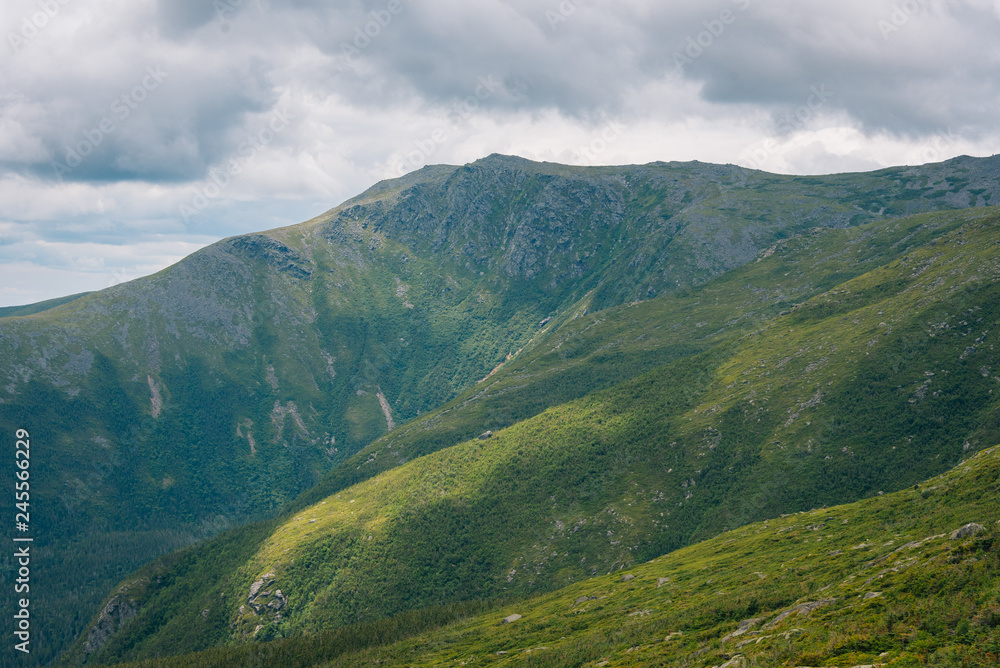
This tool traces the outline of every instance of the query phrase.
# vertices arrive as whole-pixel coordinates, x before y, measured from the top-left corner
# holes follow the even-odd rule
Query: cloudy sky
[[[431,163],[463,164],[495,152],[573,164],[621,164],[673,159],[731,163],[782,173],[817,174],[939,161],[961,154],[984,156],[1000,153],[1000,0],[345,0],[4,0],[0,54],[0,307],[105,287],[150,273],[219,238],[299,222],[329,209],[373,184]]]

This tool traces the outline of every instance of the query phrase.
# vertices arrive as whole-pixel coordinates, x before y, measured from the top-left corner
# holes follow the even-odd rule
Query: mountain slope
[[[828,231],[786,242],[752,265],[682,297],[670,297],[622,309],[622,321],[647,323],[647,329],[610,330],[611,338],[647,339],[646,335],[692,318],[696,329],[729,322],[670,363],[644,375],[553,408],[483,439],[470,440],[394,467],[282,519],[245,562],[209,577],[186,578],[177,566],[205,568],[197,550],[151,567],[119,589],[109,604],[127,601],[138,615],[95,653],[99,660],[147,655],[250,638],[263,639],[370,621],[410,609],[468,598],[520,596],[625,567],[742,524],[782,513],[851,500],[911,484],[947,468],[968,451],[1000,440],[990,335],[1000,318],[996,245],[1000,238],[1000,216],[994,210],[915,218],[907,224],[873,225],[871,230]],[[750,276],[792,277],[799,287],[833,282],[828,289],[768,319],[754,321],[745,309],[761,303],[732,288]],[[835,277],[860,249],[876,267],[841,283]],[[398,463],[391,437],[372,445]],[[496,373],[497,384],[524,372],[513,365]],[[732,325],[745,317],[754,325],[747,330]]]
[[[578,309],[569,320],[548,325],[498,371],[448,404],[376,441],[333,471],[295,503],[310,502],[410,459],[479,435],[483,431],[501,429],[553,406],[638,375],[670,361],[707,350],[721,333],[749,333],[774,316],[838,284],[907,254],[971,220],[965,215],[916,216],[834,232],[817,230],[781,241],[763,252],[758,261],[726,274],[696,290],[677,293],[668,300],[655,300],[590,314]],[[379,457],[380,452],[393,452],[393,457]]]
[[[620,572],[588,579],[543,596],[491,606],[455,606],[383,622],[266,643],[239,645],[171,659],[128,664],[145,668],[264,665],[289,667],[379,665],[671,666],[934,665],[995,666],[1000,659],[1000,446],[978,453],[944,475],[899,492],[847,505],[804,511],[737,529]]]
[[[0,318],[13,317],[32,315],[51,309],[79,298],[91,293],[79,293],[74,295],[42,301],[37,303],[19,306],[0,307]]]

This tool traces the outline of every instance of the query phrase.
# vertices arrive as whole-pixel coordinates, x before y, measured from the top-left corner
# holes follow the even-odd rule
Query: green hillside
[[[267,643],[247,644],[164,660],[127,664],[143,668],[269,665],[288,667],[381,665],[404,666],[518,665],[523,666],[860,666],[996,666],[1000,655],[1000,446],[973,455],[944,475],[899,492],[845,505],[809,510],[749,525],[632,567],[570,585],[551,594],[494,605],[453,605],[384,621]]]
[[[323,482],[330,496],[306,495],[294,515],[229,536],[239,555],[212,542],[157,562],[117,589],[106,610],[126,606],[135,617],[120,626],[99,623],[78,641],[75,657],[106,661],[321,631],[379,620],[411,610],[465,600],[517,598],[622,569],[752,521],[898,490],[945,470],[972,452],[1000,441],[991,333],[999,320],[1000,218],[995,209],[923,216],[848,230],[810,231],[768,248],[757,261],[698,288],[661,299],[579,317],[540,335],[517,358],[455,402],[370,446],[361,461]],[[465,440],[484,426],[477,418],[501,415],[492,438]],[[657,368],[624,381],[644,366],[608,362],[642,358]],[[603,390],[572,383],[575,369]],[[515,394],[525,400],[505,413],[497,410]],[[601,369],[624,368],[618,378]]]
[[[674,360],[686,358],[709,349],[725,335],[746,335],[781,313],[845,281],[901,257],[982,214],[968,212],[962,215],[946,214],[916,216],[836,231],[815,229],[777,243],[762,252],[758,261],[723,275],[699,288],[675,293],[668,299],[651,300],[587,315],[585,306],[570,314],[563,322],[549,324],[498,372],[438,410],[409,423],[360,451],[296,501],[296,505],[316,501],[335,491],[408,460],[460,442],[490,430],[499,430],[551,407],[607,387]]]
[[[253,521],[273,518],[297,498],[304,505],[395,464],[507,426],[661,366],[691,358],[707,374],[726,356],[723,332],[740,337],[782,302],[807,298],[825,289],[819,278],[784,281],[782,276],[760,276],[749,292],[734,284],[714,314],[697,315],[694,328],[660,346],[656,328],[667,314],[625,306],[675,295],[691,308],[706,310],[689,297],[729,272],[742,270],[767,251],[820,230],[841,230],[896,223],[909,214],[955,211],[1000,202],[1000,158],[958,158],[939,164],[819,177],[791,177],[703,163],[664,163],[617,167],[570,167],[495,155],[464,166],[435,166],[386,182],[306,223],[221,241],[152,276],[93,293],[34,314],[0,319],[0,424],[27,429],[42,446],[45,473],[34,480],[32,525],[36,531],[38,621],[38,664],[54,659],[84,629],[115,582],[161,554]],[[614,319],[600,324],[602,312],[647,319],[649,344],[626,346],[614,353]],[[896,239],[901,244],[850,255],[865,268],[880,256],[893,257],[916,240]],[[858,273],[858,268],[832,260],[821,279],[832,285]],[[756,299],[765,299],[734,323],[726,313]],[[545,358],[541,345],[571,334],[573,339]],[[378,459],[375,439],[401,434]],[[477,385],[504,361],[523,376],[498,373]],[[416,422],[470,389],[460,403],[451,403],[430,421]],[[3,555],[0,570],[10,573],[11,556]],[[4,586],[0,602],[10,603],[11,588]],[[11,513],[13,498],[5,497],[0,506]],[[549,370],[537,376],[529,360]],[[528,377],[533,394],[519,390]],[[481,390],[484,400],[465,404]]]
[[[0,307],[0,318],[14,317],[32,315],[46,311],[66,303],[73,301],[91,293],[79,293],[74,295],[42,301],[37,303],[19,306]]]

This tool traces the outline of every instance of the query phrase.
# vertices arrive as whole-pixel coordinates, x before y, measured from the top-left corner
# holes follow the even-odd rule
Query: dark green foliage
[[[242,668],[276,666],[284,668],[306,668],[342,655],[388,644],[480,614],[495,607],[481,602],[464,602],[428,608],[390,618],[336,629],[298,638],[259,643],[253,643],[209,650],[185,656],[181,665],[191,668],[226,666],[238,666]],[[163,661],[147,660],[125,664],[131,668],[154,668],[163,665]]]

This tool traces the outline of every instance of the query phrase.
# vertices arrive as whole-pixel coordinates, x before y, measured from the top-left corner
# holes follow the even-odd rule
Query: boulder
[[[745,657],[739,655],[734,657],[725,663],[713,668],[745,668],[749,665]]]
[[[274,572],[269,572],[253,583],[250,588],[248,599],[253,599],[263,587],[274,582]]]
[[[737,629],[724,637],[721,642],[724,643],[728,640],[743,635],[762,622],[765,618],[749,618],[739,622]]]
[[[975,523],[969,523],[954,531],[950,535],[951,540],[960,540],[977,534],[986,530],[982,525]]]
[[[771,629],[788,617],[793,614],[804,616],[809,614],[819,608],[835,603],[837,599],[826,599],[818,601],[803,603],[798,605],[793,608],[786,610],[781,613],[764,627],[766,629]]]

